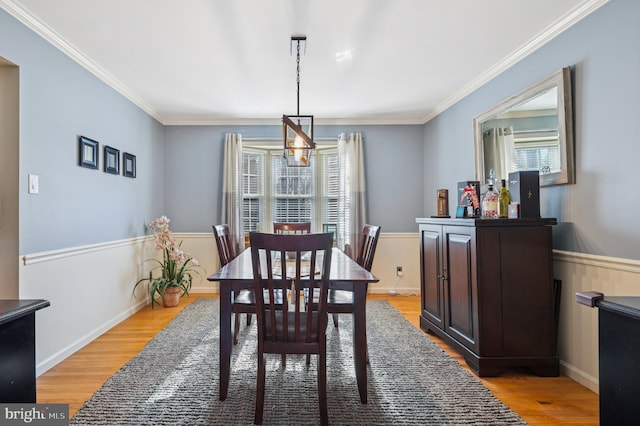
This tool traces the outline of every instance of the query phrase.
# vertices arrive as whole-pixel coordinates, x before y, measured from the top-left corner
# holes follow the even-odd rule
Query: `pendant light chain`
[[[297,44],[297,96],[297,114],[299,117],[300,113],[300,100],[299,102],[300,96],[300,42],[298,39]]]

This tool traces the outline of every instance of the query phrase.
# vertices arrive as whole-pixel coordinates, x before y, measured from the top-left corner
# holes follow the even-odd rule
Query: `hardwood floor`
[[[37,378],[37,403],[70,403],[70,416],[112,375],[143,348],[146,343],[160,330],[166,326],[184,307],[199,297],[217,297],[217,295],[203,295],[199,294],[183,298],[177,308],[151,310],[149,306],[135,314],[56,366]],[[495,395],[531,425],[564,425],[569,424],[598,425],[598,395],[565,376],[546,378],[538,377],[523,371],[511,371],[499,377],[480,379]],[[384,299],[399,310],[414,326],[419,327],[420,302],[419,297],[376,295],[368,295],[372,299]],[[463,366],[467,368],[463,359],[436,336],[425,334],[439,345]]]

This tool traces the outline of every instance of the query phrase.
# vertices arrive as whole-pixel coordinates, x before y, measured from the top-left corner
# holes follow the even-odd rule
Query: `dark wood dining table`
[[[367,284],[380,281],[376,277],[337,248],[333,248],[332,254],[330,276],[330,284],[334,287],[354,291],[353,299],[354,307],[353,319],[354,361],[357,382],[361,403],[367,403],[367,375],[366,304]],[[220,387],[219,400],[225,400],[227,396],[230,377],[230,365],[232,346],[232,292],[253,287],[253,276],[251,254],[250,249],[246,249],[238,256],[215,273],[207,277],[208,281],[220,282]]]

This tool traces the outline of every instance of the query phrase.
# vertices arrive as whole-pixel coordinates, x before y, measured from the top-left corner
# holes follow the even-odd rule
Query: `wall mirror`
[[[500,103],[473,119],[476,180],[483,182],[492,177],[498,182],[502,179],[508,179],[509,172],[528,170],[538,170],[540,174],[540,185],[545,186],[575,183],[573,119],[571,79],[570,67],[566,67],[558,72]]]

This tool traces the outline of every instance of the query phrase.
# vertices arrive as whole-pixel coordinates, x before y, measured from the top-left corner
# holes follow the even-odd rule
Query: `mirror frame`
[[[557,85],[558,101],[557,108],[560,152],[561,172],[540,175],[540,186],[546,186],[575,183],[575,167],[572,96],[571,71],[570,67],[565,67],[543,80],[532,85],[513,96],[504,100],[490,109],[473,118],[475,167],[475,179],[483,183],[487,180],[484,174],[484,162],[482,128],[483,123],[497,117],[518,105],[522,104]]]

